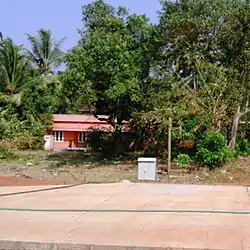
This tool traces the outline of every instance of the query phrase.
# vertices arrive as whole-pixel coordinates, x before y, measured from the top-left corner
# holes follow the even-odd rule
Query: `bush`
[[[246,156],[250,155],[250,143],[246,140],[241,140],[237,143],[236,148],[236,156]]]
[[[175,160],[176,163],[178,167],[183,168],[188,168],[190,165],[192,160],[189,155],[185,154],[180,154],[180,156],[179,154]]]
[[[30,136],[26,135],[22,136],[18,135],[19,136],[13,139],[4,139],[0,140],[0,148],[4,148],[9,149],[7,148],[22,150],[35,150],[42,149],[43,147],[43,138],[42,136],[38,137]]]
[[[223,135],[218,132],[207,132],[198,144],[197,152],[196,156],[196,160],[203,165],[208,167],[211,169],[222,166],[224,164],[229,161],[233,158],[233,152],[227,146],[226,141]]]
[[[43,147],[43,138],[42,136],[38,137],[26,135],[25,135],[17,137],[13,141],[13,143],[15,143],[17,149],[24,150],[35,150],[42,149]]]
[[[23,121],[16,116],[11,116],[10,114],[6,115],[0,112],[0,145],[9,144],[10,148],[14,148],[23,150],[36,149],[41,149],[44,143],[43,138],[45,128],[50,122],[49,118],[45,117],[43,121],[36,117],[37,118],[30,117]]]
[[[0,159],[11,159],[16,158],[16,155],[9,149],[4,148],[0,148]]]

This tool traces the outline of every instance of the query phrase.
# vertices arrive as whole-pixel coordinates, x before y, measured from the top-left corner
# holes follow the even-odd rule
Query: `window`
[[[53,131],[54,141],[57,142],[63,142],[64,140],[64,135],[63,131]]]
[[[83,132],[78,132],[78,142],[83,143],[81,142],[85,142],[85,133]]]
[[[82,143],[85,142],[90,141],[90,133],[82,132],[78,132],[78,142]]]

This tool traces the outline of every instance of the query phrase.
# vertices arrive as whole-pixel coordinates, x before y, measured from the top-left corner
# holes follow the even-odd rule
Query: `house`
[[[52,128],[48,130],[44,136],[45,146],[44,146],[46,150],[62,150],[69,149],[82,150],[86,150],[89,146],[90,135],[94,131],[98,131],[111,132],[113,129],[111,125],[105,120],[100,120],[92,115],[81,115],[59,114],[53,114],[53,123]]]

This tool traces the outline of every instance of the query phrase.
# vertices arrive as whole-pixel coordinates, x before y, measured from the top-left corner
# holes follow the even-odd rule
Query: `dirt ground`
[[[133,181],[137,180],[137,161],[127,162],[98,162],[97,157],[95,157],[78,152],[50,153],[41,151],[35,152],[15,152],[13,159],[0,159],[0,186],[24,186],[49,185],[83,183],[102,183],[119,182],[124,180]],[[204,168],[200,170],[192,170],[173,168],[169,176],[161,170],[158,176],[158,182],[167,183],[190,184],[234,185],[250,185],[250,157],[245,158],[241,158],[223,168],[210,171]],[[158,167],[162,170],[165,166],[163,161]]]

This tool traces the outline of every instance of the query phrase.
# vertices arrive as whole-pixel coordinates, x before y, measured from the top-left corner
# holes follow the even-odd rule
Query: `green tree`
[[[31,45],[31,50],[26,49],[26,54],[31,62],[39,68],[40,72],[42,75],[53,74],[55,69],[59,67],[61,65],[63,53],[61,48],[63,41],[64,43],[65,38],[63,38],[58,41],[53,40],[51,30],[39,29],[36,36],[30,35],[32,34],[27,34],[27,37]]]
[[[230,147],[233,148],[235,147],[238,130],[239,123],[241,119],[245,117],[250,112],[249,101],[250,96],[249,92],[250,84],[250,79],[249,74],[250,66],[249,62],[250,58],[250,47],[249,43],[250,35],[250,29],[248,24],[250,21],[249,11],[250,13],[250,7],[248,3],[241,2],[236,10],[225,20],[224,25],[221,29],[221,33],[220,40],[221,50],[223,57],[223,64],[227,67],[233,68],[236,73],[237,78],[234,82],[235,87],[236,87],[234,91],[237,96],[232,106],[234,111],[230,143]]]
[[[228,18],[239,10],[242,5],[242,1],[226,0],[184,0],[182,1],[161,1],[162,5],[159,23],[157,27],[157,32],[154,37],[154,59],[151,63],[150,75],[144,97],[142,101],[143,112],[135,114],[133,122],[137,131],[147,139],[156,143],[162,140],[166,141],[168,122],[169,117],[173,117],[173,131],[174,137],[181,138],[194,138],[190,134],[190,132],[197,134],[196,131],[207,129],[220,130],[224,131],[232,121],[233,113],[236,106],[238,93],[238,71],[230,65],[224,63],[231,57],[225,56],[224,49],[227,45],[225,36],[222,40],[223,32],[227,33],[226,25]],[[166,143],[161,146],[166,147]]]
[[[195,66],[197,61],[204,60],[210,63],[217,63],[221,57],[220,48],[217,39],[222,25],[224,25],[224,19],[238,8],[238,0],[193,0],[167,1],[162,0],[162,9],[160,12],[160,18],[158,28],[161,35],[160,38],[161,45],[158,56],[160,66],[165,70],[171,70],[178,73],[183,77],[188,77],[191,75],[194,77],[196,70]],[[193,81],[191,87],[195,89],[199,87]]]
[[[24,149],[37,147],[37,145],[41,146],[42,142],[42,136],[44,128],[38,116],[33,116],[31,109],[25,112],[23,103],[28,100],[24,94],[25,92],[23,88],[27,81],[30,73],[30,69],[28,63],[28,58],[22,54],[23,48],[14,44],[10,37],[2,40],[0,47],[0,88],[1,86],[0,95],[0,138],[2,139],[13,140],[13,146],[17,146]],[[31,102],[31,107],[34,102]]]
[[[189,89],[189,96],[192,90],[197,91],[191,95],[197,108],[198,107],[210,114],[212,127],[216,129],[224,127],[227,117],[231,120],[233,125],[230,145],[234,147],[237,130],[234,123],[240,119],[233,119],[232,110],[242,116],[245,112],[235,105],[239,102],[246,107],[248,92],[242,85],[247,86],[246,81],[243,77],[247,71],[246,49],[243,54],[242,43],[246,46],[247,36],[248,32],[245,26],[238,23],[239,16],[246,21],[248,9],[244,1],[236,0],[182,0],[177,2],[167,1],[162,1],[162,9],[160,13],[160,20],[158,28],[161,35],[159,38],[161,45],[156,59],[154,63],[158,70],[175,76],[175,81],[181,80],[185,86]],[[202,67],[202,73],[197,67],[200,62],[205,62],[208,68]],[[208,120],[203,116],[204,122],[208,122]],[[223,94],[223,99],[217,99]],[[240,94],[240,99],[234,98]],[[196,115],[202,118],[201,113]]]
[[[45,84],[43,78],[37,72],[36,74],[28,77],[25,83],[22,87],[22,116],[28,118],[26,117],[32,116],[36,118],[40,118],[42,116],[49,116],[53,114],[58,112],[61,104],[62,96],[61,82],[55,77],[49,84]]]
[[[13,101],[20,104],[20,97],[21,99],[20,89],[25,81],[27,71],[28,59],[21,54],[22,47],[16,46],[10,38],[7,38],[1,43],[0,48],[0,70],[1,92],[1,100],[4,102]]]
[[[119,130],[123,120],[128,120],[134,110],[138,109],[143,94],[142,87],[146,85],[148,76],[150,71],[152,43],[151,39],[155,32],[155,27],[147,22],[149,21],[145,16],[135,15],[130,15],[126,9],[121,7],[116,9],[100,0],[84,6],[82,11],[83,17],[83,27],[80,31],[81,39],[77,47],[72,50],[66,57],[67,69],[63,77],[64,81],[65,90],[71,103],[76,104],[77,108],[86,103],[90,103],[94,106],[96,114],[109,114],[109,121],[116,130]]]
[[[228,68],[204,61],[198,61],[195,66],[197,72],[194,79],[199,89],[195,90],[190,87],[188,79],[187,81],[181,80],[187,89],[188,103],[189,109],[192,110],[192,113],[200,117],[203,125],[210,129],[214,131],[220,131],[224,128],[230,124],[233,113],[233,109],[235,101],[237,98],[236,91],[237,93],[237,87],[235,84],[236,76],[235,78],[235,73],[232,69]]]

